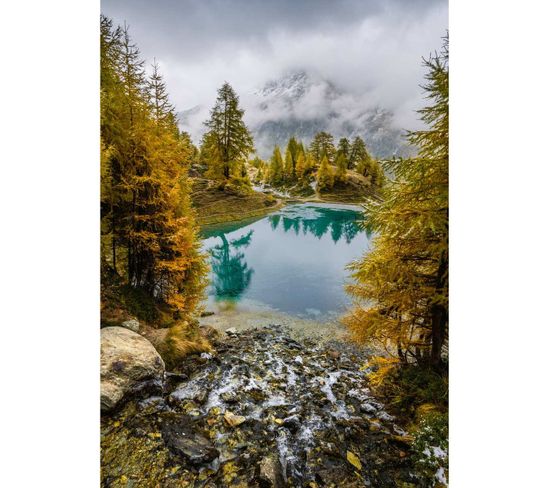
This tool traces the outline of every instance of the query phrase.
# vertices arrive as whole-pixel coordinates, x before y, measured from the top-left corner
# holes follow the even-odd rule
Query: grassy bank
[[[283,203],[272,196],[256,192],[240,193],[229,191],[216,185],[214,182],[200,178],[195,178],[193,182],[192,192],[191,196],[194,207],[197,213],[197,221],[201,226],[221,223],[242,220],[262,216],[281,207]]]

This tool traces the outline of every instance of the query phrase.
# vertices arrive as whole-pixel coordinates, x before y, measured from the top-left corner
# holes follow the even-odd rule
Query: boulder
[[[113,409],[126,394],[139,390],[141,386],[149,382],[162,380],[165,369],[165,364],[156,350],[148,340],[131,330],[121,327],[106,327],[101,330],[101,411],[107,411]]]
[[[126,321],[121,324],[121,327],[125,328],[137,333],[140,329],[140,324],[138,320],[136,319],[131,319]]]

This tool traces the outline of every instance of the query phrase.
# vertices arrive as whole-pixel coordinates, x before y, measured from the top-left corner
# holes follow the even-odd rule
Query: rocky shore
[[[409,436],[371,395],[360,367],[368,358],[368,352],[345,342],[320,342],[313,339],[294,339],[286,328],[278,325],[241,331],[228,330],[215,341],[216,353],[187,358],[175,372],[165,373],[161,382],[148,382],[148,387],[102,416],[101,443],[102,486],[109,487],[356,487],[401,487],[420,486],[413,473],[409,456]]]

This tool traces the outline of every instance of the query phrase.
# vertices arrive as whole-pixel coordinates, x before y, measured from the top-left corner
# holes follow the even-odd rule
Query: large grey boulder
[[[162,379],[165,371],[165,365],[163,360],[150,342],[140,335],[125,328],[119,327],[106,327],[101,330],[101,411],[108,411],[115,407],[122,398],[128,393],[135,391],[148,382]]]

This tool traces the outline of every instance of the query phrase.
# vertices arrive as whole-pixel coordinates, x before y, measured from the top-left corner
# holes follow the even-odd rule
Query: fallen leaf
[[[349,451],[347,451],[347,459],[349,463],[359,470],[361,470],[362,466],[360,461],[358,457],[353,452]]]

